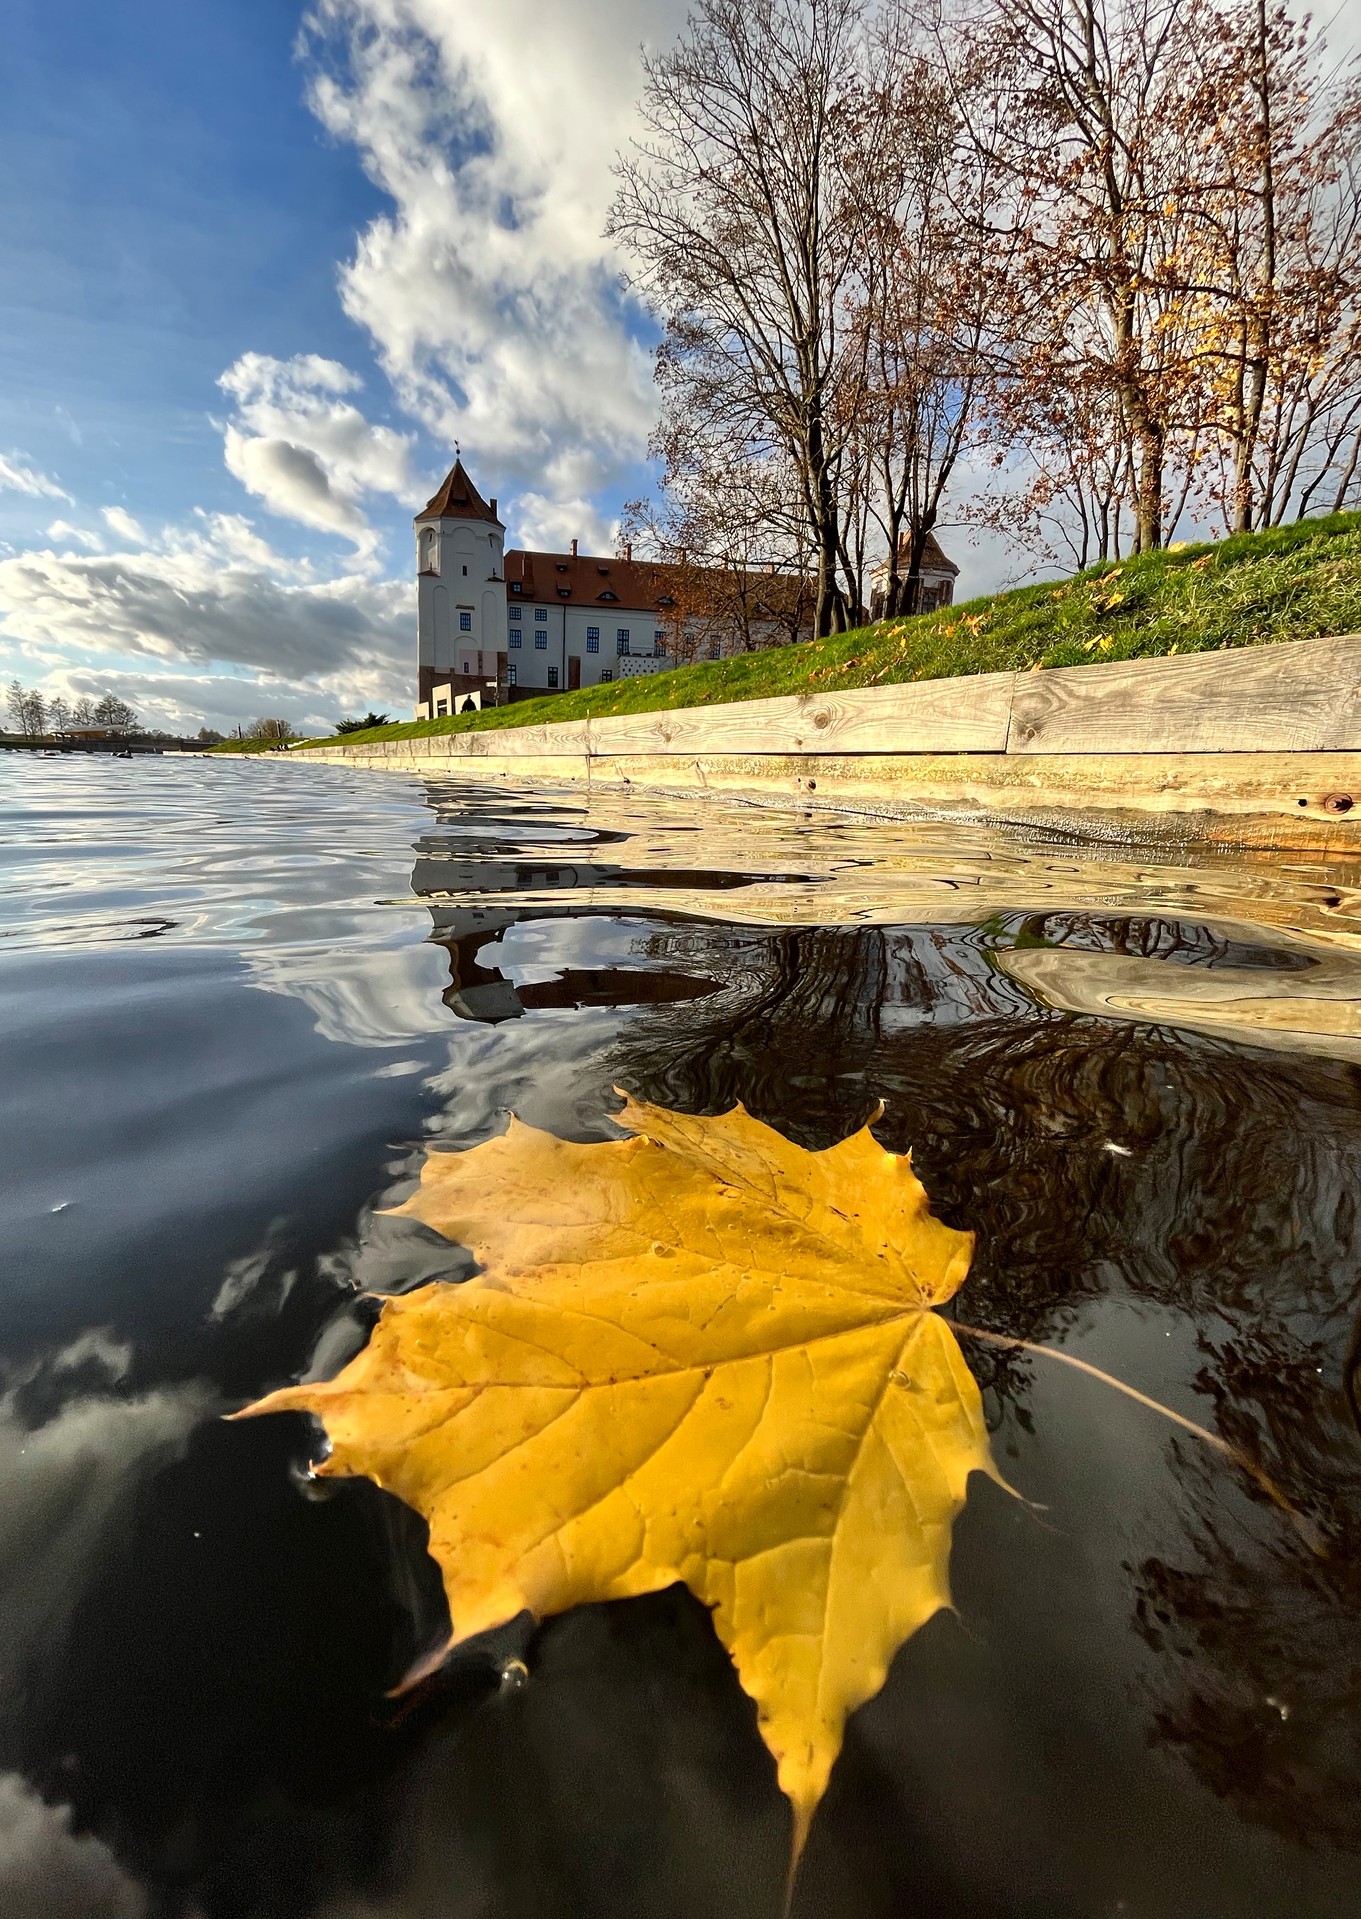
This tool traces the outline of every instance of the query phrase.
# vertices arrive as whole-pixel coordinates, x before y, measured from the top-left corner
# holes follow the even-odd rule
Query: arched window
[[[424,572],[438,573],[438,534],[435,528],[427,528],[422,531],[420,549],[420,570]]]

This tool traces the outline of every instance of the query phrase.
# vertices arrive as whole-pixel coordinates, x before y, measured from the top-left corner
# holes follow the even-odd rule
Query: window
[[[540,606],[535,608],[535,618],[536,622],[546,622],[547,618],[547,608]]]
[[[547,646],[547,635],[546,630],[540,630],[536,629],[534,636],[534,642],[536,650],[546,650]]]
[[[471,632],[472,628],[472,619],[470,611],[460,610],[459,615],[459,625],[460,631],[467,632]]]
[[[607,669],[601,672],[600,679],[602,684],[612,682],[613,676],[612,670]]]
[[[619,628],[616,633],[617,651],[618,655],[627,655],[630,650],[630,630],[626,628]]]
[[[517,594],[521,592],[522,587],[520,582],[511,582],[511,592]]]
[[[468,571],[467,564],[462,565],[462,575],[466,578]]]
[[[512,629],[509,634],[509,647],[513,649],[519,649],[522,643],[522,638],[520,630]]]
[[[514,662],[509,662],[507,668],[507,681],[509,686],[515,686],[518,682],[518,663]]]
[[[522,609],[517,606],[513,606],[508,609],[508,615],[510,622],[517,623],[522,620]]]
[[[663,629],[655,629],[653,637],[655,644],[664,645],[665,641],[665,633]]]
[[[436,702],[436,716],[446,716],[448,713],[448,702],[445,700],[440,700]]]
[[[600,647],[600,633],[598,627],[587,627],[586,650],[588,654],[598,654]]]
[[[721,655],[721,647],[719,642],[713,642],[709,649],[709,656],[710,660],[716,661],[720,659]]]
[[[550,689],[556,689],[558,686],[558,669],[555,665],[548,668],[548,685]]]
[[[613,591],[605,590],[600,593],[598,598],[603,601],[616,601],[618,597]]]

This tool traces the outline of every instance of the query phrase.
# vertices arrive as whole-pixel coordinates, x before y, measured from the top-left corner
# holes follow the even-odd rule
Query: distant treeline
[[[108,692],[97,699],[88,695],[71,702],[60,696],[47,697],[40,690],[25,688],[16,677],[7,689],[6,706],[9,728],[12,732],[31,738],[60,734],[74,728],[99,728],[122,736],[142,731],[138,714],[128,703]]]
[[[46,696],[41,690],[25,688],[16,677],[7,690],[6,709],[10,734],[30,739],[54,738],[76,729],[100,730],[123,738],[133,736],[157,740],[182,739],[182,735],[144,726],[135,708],[111,692],[70,701],[61,696]],[[252,721],[240,737],[256,741],[284,743],[299,737],[289,721],[266,716]],[[196,744],[211,746],[223,743],[223,733],[205,726],[194,736]]]

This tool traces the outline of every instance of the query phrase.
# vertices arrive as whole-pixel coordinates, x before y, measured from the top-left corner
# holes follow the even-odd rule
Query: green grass
[[[225,754],[250,754],[278,750],[276,743],[245,738],[226,740],[216,745],[205,748],[206,752]],[[327,741],[307,741],[309,745],[330,743],[329,735]]]
[[[673,670],[469,715],[387,725],[344,736],[348,744],[535,724],[1018,669],[1048,668],[1269,643],[1361,631],[1361,513],[1350,513],[1216,542],[1197,543],[1091,569],[1066,581],[1027,587],[914,618],[885,622],[828,639]]]

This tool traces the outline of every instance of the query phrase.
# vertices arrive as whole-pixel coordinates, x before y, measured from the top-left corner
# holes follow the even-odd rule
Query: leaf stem
[[[957,1334],[978,1339],[1000,1347],[1021,1349],[1072,1367],[1098,1380],[1191,1433],[1227,1458],[1249,1476],[1272,1501],[1291,1518],[1313,1551],[1321,1554],[1322,1548],[1316,1529],[1261,1467],[1222,1437],[1091,1363],[1058,1349],[1015,1337],[1001,1335],[951,1319],[948,1323]]]

